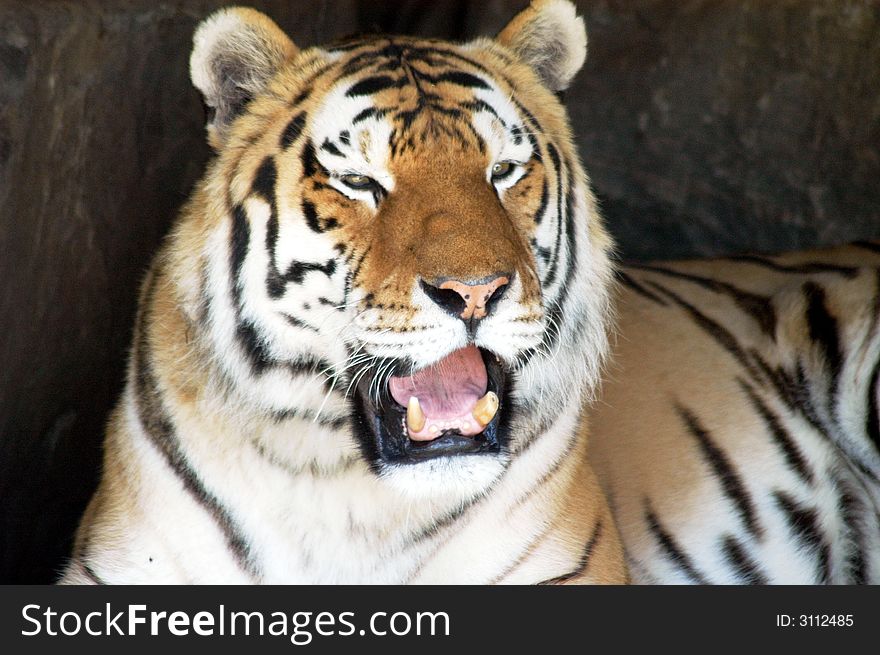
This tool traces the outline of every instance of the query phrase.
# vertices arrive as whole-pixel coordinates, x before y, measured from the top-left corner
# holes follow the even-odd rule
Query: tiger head
[[[594,384],[606,346],[610,245],[571,138],[566,113],[557,96],[582,66],[586,53],[585,25],[567,0],[536,0],[496,36],[461,44],[407,37],[373,36],[300,51],[268,17],[246,8],[220,10],[202,23],[195,36],[190,73],[209,110],[208,137],[217,154],[190,207],[190,233],[205,258],[212,345],[232,387],[260,411],[336,427],[337,438],[324,437],[303,448],[302,456],[321,462],[339,455],[349,440],[378,476],[411,495],[483,493],[516,457],[556,423],[573,433],[584,394]]]

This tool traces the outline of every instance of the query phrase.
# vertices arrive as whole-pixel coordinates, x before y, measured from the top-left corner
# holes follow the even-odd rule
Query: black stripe
[[[556,235],[552,261],[549,269],[543,283],[544,288],[548,288],[552,285],[556,278],[558,265],[560,257],[560,249],[563,226],[563,205],[562,178],[561,161],[557,150],[552,144],[548,144],[547,149],[554,166],[554,170],[556,186],[557,216]]]
[[[429,82],[435,84],[444,82],[470,88],[485,89],[491,89],[490,85],[475,75],[462,71],[453,70],[433,76],[423,73],[419,76]]]
[[[300,136],[306,124],[307,116],[306,112],[300,112],[290,120],[281,136],[279,144],[282,149],[285,149],[292,145]]]
[[[839,274],[849,279],[855,278],[858,274],[858,268],[818,262],[812,262],[807,264],[793,265],[787,265],[778,263],[768,258],[752,255],[738,255],[726,257],[724,259],[755,264],[776,271],[786,273],[804,274],[823,273],[832,273]]]
[[[291,262],[284,276],[285,281],[291,282],[299,284],[303,282],[306,274],[313,271],[322,273],[329,278],[336,272],[337,262],[335,259],[328,259],[324,264],[296,261]]]
[[[790,527],[797,539],[817,556],[817,582],[823,584],[828,582],[830,578],[830,549],[823,537],[820,527],[817,509],[807,508],[799,504],[785,492],[777,491],[773,495],[778,507],[783,511]]]
[[[513,138],[515,145],[519,145],[522,141],[522,127],[518,125],[515,125],[510,129],[510,133]]]
[[[617,276],[622,284],[636,293],[662,306],[668,306],[668,303],[663,299],[646,289],[638,283],[630,276],[622,270],[618,269]]]
[[[757,372],[746,354],[739,345],[733,334],[717,322],[705,315],[694,306],[666,287],[655,282],[647,282],[651,287],[674,302],[691,315],[695,323],[699,327],[712,338],[738,362],[748,370],[753,377],[758,378]]]
[[[388,109],[378,109],[375,107],[368,107],[360,112],[353,118],[352,123],[354,125],[373,117],[382,118],[388,113]]]
[[[630,267],[649,271],[694,283],[708,290],[730,297],[738,307],[750,315],[758,324],[767,336],[775,337],[777,318],[776,313],[770,298],[748,292],[722,281],[648,264],[631,264]]]
[[[880,253],[880,243],[873,242],[867,241],[856,241],[851,245],[864,249],[868,250],[875,253]]]
[[[755,350],[750,350],[750,356],[757,366],[762,375],[771,383],[781,399],[791,410],[799,413],[822,435],[827,439],[832,440],[819,417],[811,399],[809,386],[806,382],[805,374],[799,363],[796,377],[779,367],[773,368]]]
[[[756,585],[764,585],[768,584],[768,580],[765,574],[761,572],[759,567],[755,561],[748,555],[741,543],[731,535],[726,535],[722,540],[722,550],[728,563],[734,570],[737,576],[743,584]]]
[[[344,156],[343,154],[336,145],[332,143],[329,139],[325,139],[321,146],[321,149],[333,155],[340,157]]]
[[[492,115],[504,125],[505,121],[501,118],[493,107],[482,99],[474,99],[461,102],[459,105],[461,108],[469,111],[473,114],[479,112],[484,111]]]
[[[547,207],[549,199],[549,186],[547,182],[546,175],[542,182],[542,193],[538,208],[534,216],[534,221],[536,225],[540,225],[544,217]]]
[[[865,555],[865,534],[864,534],[866,506],[851,486],[839,479],[835,479],[835,485],[840,494],[838,505],[839,511],[843,522],[846,527],[849,547],[846,560],[851,584],[866,584],[868,579]]]
[[[253,559],[247,539],[229,510],[206,488],[184,453],[177,437],[173,420],[167,413],[150,361],[150,343],[148,331],[154,287],[158,276],[156,271],[151,279],[143,301],[141,315],[138,321],[138,335],[134,351],[135,401],[140,422],[150,441],[164,457],[169,467],[176,475],[190,495],[213,517],[224,537],[228,547],[241,567],[254,579],[260,579],[260,572]]]
[[[303,178],[311,177],[315,176],[319,169],[320,165],[317,159],[313,142],[310,140],[306,142],[301,155],[301,165]]]
[[[547,526],[523,549],[514,561],[505,566],[505,568],[486,583],[488,585],[496,585],[498,584],[521,566],[533,552],[533,551],[550,533],[552,526]],[[540,582],[537,584],[552,584],[552,580]]]
[[[742,480],[723,451],[716,445],[707,430],[689,410],[677,404],[675,408],[691,434],[696,438],[705,459],[716,475],[725,495],[732,501],[747,529],[754,535],[760,537],[763,531],[757,520],[754,503]]]
[[[311,230],[317,233],[322,233],[325,231],[320,222],[315,205],[311,202],[303,198],[301,207],[306,223]]]
[[[96,585],[106,585],[107,583],[96,574],[91,565],[84,561],[81,561],[80,564],[84,572],[91,582]]]
[[[693,582],[704,585],[709,583],[706,577],[697,570],[691,558],[677,542],[671,534],[667,532],[652,509],[648,500],[645,498],[645,520],[652,535],[656,539],[667,558]]]
[[[267,295],[271,298],[276,299],[282,296],[285,290],[285,283],[280,274],[277,267],[276,256],[277,242],[279,235],[279,226],[275,190],[277,182],[277,170],[274,160],[271,156],[267,156],[260,165],[252,186],[252,193],[261,196],[270,206],[270,216],[266,226],[265,247],[267,251],[268,261],[266,280]]]
[[[441,46],[444,42],[437,42],[437,45],[431,47],[417,46],[406,46],[405,51],[406,55],[411,57],[416,61],[423,61],[430,64],[429,60],[433,57],[435,62],[440,58],[445,58],[454,59],[463,62],[477,70],[490,75],[493,75],[486,67],[474,59],[466,56],[460,53]],[[448,65],[453,66],[450,62]]]
[[[233,220],[232,225],[230,247],[230,287],[236,310],[239,310],[242,290],[240,276],[244,261],[248,253],[250,237],[250,229],[247,217],[242,204],[236,204],[232,210]]]
[[[248,321],[240,321],[236,327],[236,336],[243,349],[253,371],[258,375],[264,372],[268,368],[272,368],[278,364],[270,355],[258,333],[254,324]]]
[[[291,315],[286,313],[282,313],[283,318],[285,319],[287,323],[294,327],[311,331],[316,333],[320,333],[320,330],[316,327],[302,320]]]
[[[600,518],[596,523],[589,540],[585,546],[576,568],[568,573],[547,580],[539,583],[543,585],[563,583],[585,573],[588,567],[593,554],[603,533],[604,524]]]
[[[348,130],[343,130],[338,136],[339,140],[346,146],[350,145],[350,134]]]
[[[836,405],[836,401],[838,382],[844,359],[839,338],[837,321],[830,313],[827,307],[825,290],[814,282],[805,282],[802,289],[807,301],[806,320],[809,330],[810,338],[821,346],[828,366],[831,378],[830,385],[830,392],[832,399],[832,403]]]
[[[761,418],[771,436],[784,455],[788,467],[796,473],[808,484],[812,484],[814,480],[813,474],[802,453],[798,447],[792,435],[785,429],[780,420],[758,396],[750,385],[738,377],[737,381],[749,400],[753,408]]]
[[[880,395],[880,363],[880,359],[877,360],[871,373],[867,387],[867,401],[866,424],[865,428],[867,436],[873,444],[876,452],[880,455],[880,409],[878,409],[878,395]]]
[[[268,203],[274,206],[275,202],[275,192],[277,181],[277,170],[273,156],[269,155],[263,159],[255,175],[251,188],[251,193],[261,196]]]
[[[408,80],[404,77],[396,79],[390,76],[384,75],[369,77],[359,81],[349,88],[345,95],[348,97],[354,97],[366,95],[371,95],[390,88],[400,88],[407,84]]]

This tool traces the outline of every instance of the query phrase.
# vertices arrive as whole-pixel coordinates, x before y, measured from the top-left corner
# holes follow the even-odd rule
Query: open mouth
[[[392,364],[396,373],[377,392],[375,382],[369,374],[362,376],[356,395],[356,406],[361,437],[373,455],[389,463],[415,463],[438,457],[500,452],[506,434],[508,409],[505,394],[507,375],[500,361],[492,353],[474,346],[469,346],[453,352],[432,365],[408,375],[403,361]],[[384,366],[377,366],[374,371],[384,370]]]

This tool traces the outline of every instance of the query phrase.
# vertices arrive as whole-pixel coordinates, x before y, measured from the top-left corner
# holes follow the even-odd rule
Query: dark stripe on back
[[[761,536],[763,531],[757,520],[754,503],[741,478],[726,455],[717,445],[711,437],[707,429],[701,424],[693,413],[680,405],[676,405],[676,410],[690,432],[696,439],[701,449],[704,458],[716,475],[724,493],[732,502],[749,532],[757,537]]]
[[[777,505],[784,514],[794,536],[817,557],[817,583],[826,584],[830,578],[830,549],[822,534],[817,509],[807,508],[797,503],[791,496],[781,491],[775,491],[773,495]]]
[[[873,242],[867,241],[857,241],[852,244],[853,245],[863,249],[868,250],[872,252],[880,254],[880,243]]]
[[[758,396],[752,387],[741,379],[736,379],[749,400],[752,407],[760,416],[773,440],[782,452],[789,468],[796,473],[808,484],[812,484],[814,480],[813,474],[803,455],[792,436],[784,427],[781,421]]]
[[[719,323],[710,318],[670,289],[655,282],[648,282],[649,285],[690,314],[696,325],[713,339],[739,363],[746,368],[753,377],[759,377],[756,370],[732,333],[725,328]]]
[[[811,339],[822,347],[832,378],[832,392],[836,390],[837,379],[842,368],[843,358],[839,337],[837,320],[830,314],[826,302],[826,295],[823,288],[812,282],[805,282],[802,288],[808,304],[806,312],[806,319],[809,329]]]
[[[663,306],[668,306],[668,303],[663,299],[649,291],[638,283],[629,275],[622,270],[618,269],[617,273],[617,277],[622,284],[631,290],[649,300]]]
[[[645,520],[651,533],[658,543],[666,557],[691,581],[698,584],[709,584],[707,578],[697,570],[691,558],[664,527],[652,509],[649,501],[645,498]]]
[[[766,585],[768,582],[766,575],[761,572],[759,567],[755,561],[749,556],[742,545],[736,538],[731,535],[724,535],[721,546],[727,563],[731,566],[742,583],[752,585]]]
[[[701,276],[647,264],[631,264],[631,267],[649,271],[693,283],[705,289],[730,297],[738,307],[751,316],[758,324],[764,333],[771,338],[775,337],[777,318],[776,313],[770,298],[748,292],[725,282]]]
[[[813,262],[805,264],[795,265],[780,264],[768,258],[752,255],[738,255],[723,258],[729,260],[754,264],[779,272],[801,274],[828,273],[840,274],[846,278],[851,279],[858,275],[858,268],[818,262]]]

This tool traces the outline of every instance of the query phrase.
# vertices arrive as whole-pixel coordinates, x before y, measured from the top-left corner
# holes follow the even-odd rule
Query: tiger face
[[[222,280],[230,292],[214,288],[210,326],[230,387],[248,402],[279,416],[296,414],[350,429],[352,441],[376,474],[408,495],[469,497],[486,491],[514,458],[553,422],[575,424],[584,392],[591,388],[606,348],[610,246],[571,140],[565,112],[554,92],[564,88],[584,61],[586,40],[582,24],[567,1],[534,2],[496,38],[461,44],[402,37],[373,37],[300,51],[269,19],[249,9],[221,11],[199,27],[191,63],[192,76],[213,115],[207,129],[218,155],[203,185],[205,253],[211,280]],[[302,456],[319,463],[336,458],[347,446],[329,438],[303,447]]]

